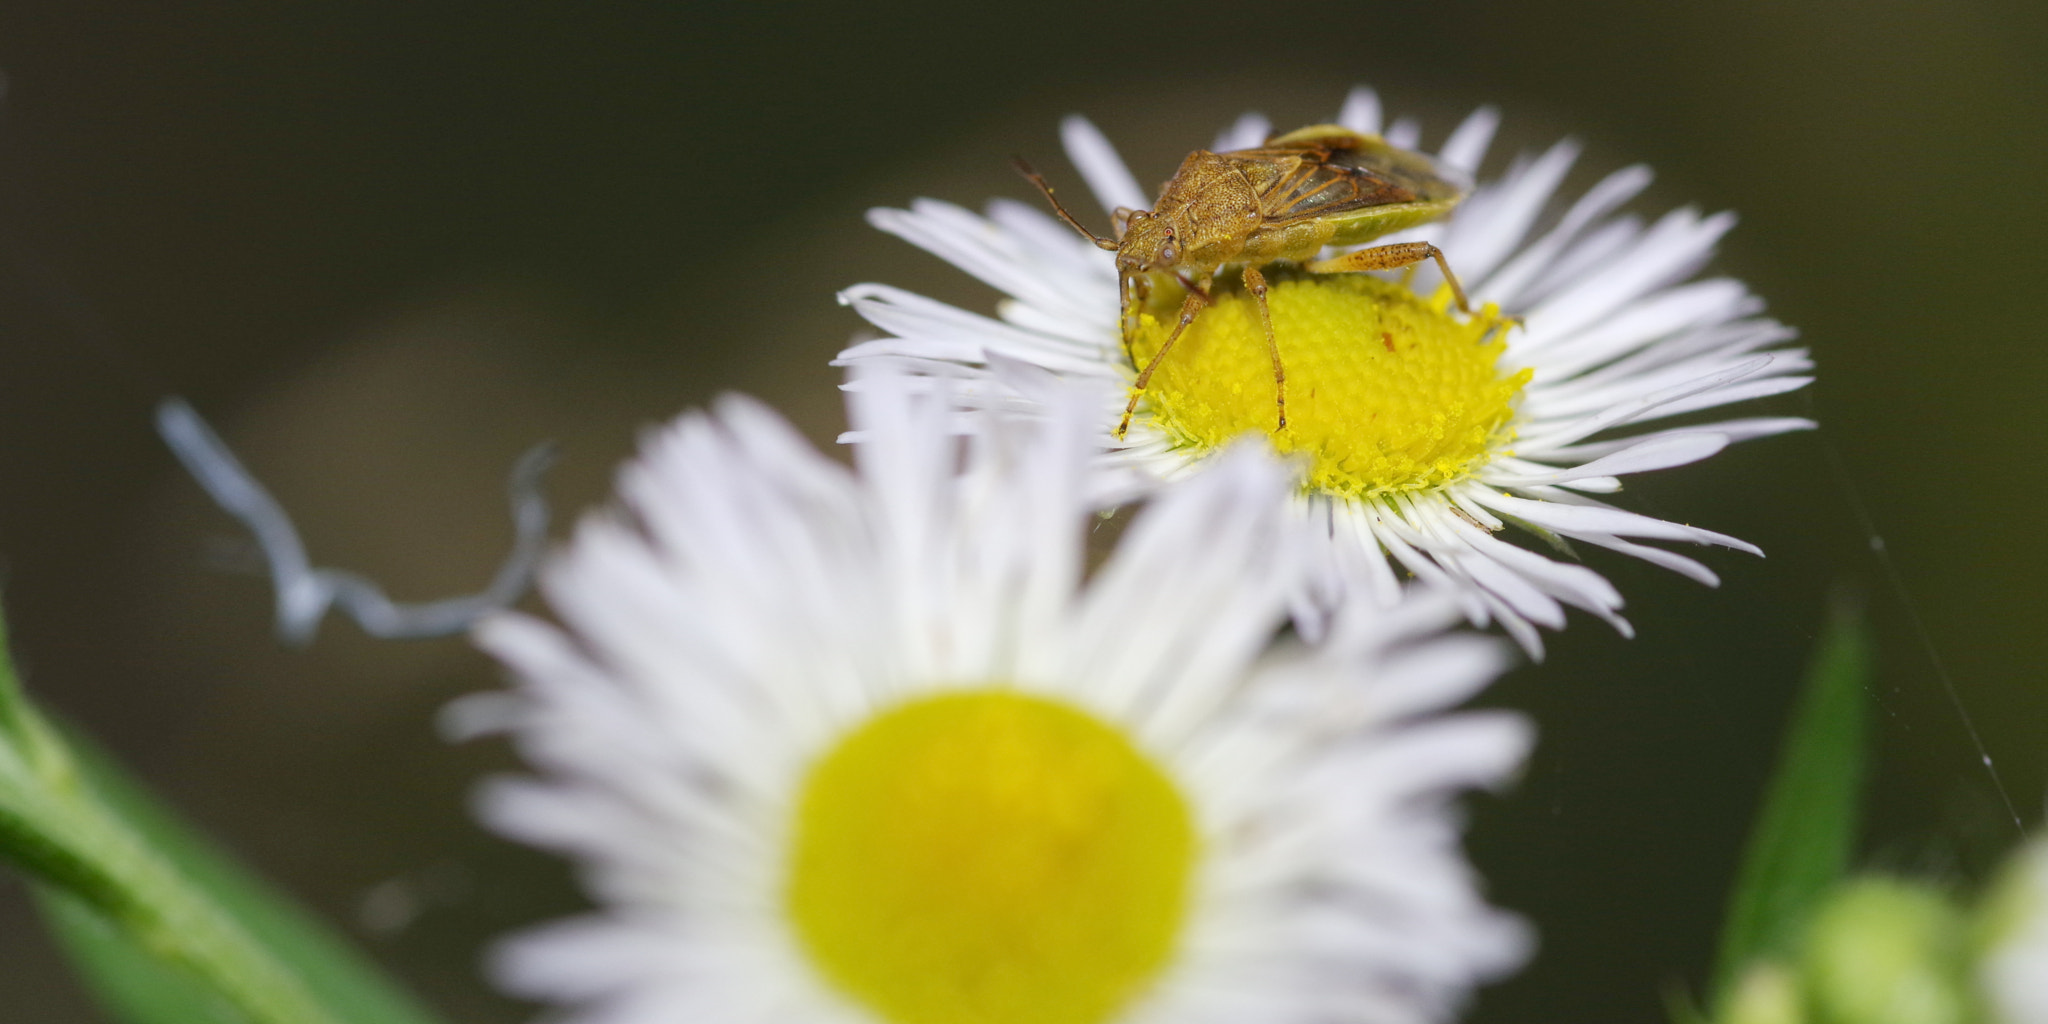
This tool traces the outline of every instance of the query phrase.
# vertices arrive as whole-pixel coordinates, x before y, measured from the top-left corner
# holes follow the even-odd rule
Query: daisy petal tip
[[[787,424],[785,419],[770,406],[756,397],[742,392],[728,391],[719,394],[713,399],[712,408],[714,415],[720,419],[748,428],[760,427],[772,422],[777,429]]]
[[[1546,659],[1546,650],[1540,632],[1529,622],[1518,617],[1504,615],[1501,619],[1501,625],[1532,664],[1542,664]]]
[[[1150,205],[1145,194],[1105,134],[1087,118],[1078,114],[1071,114],[1062,120],[1060,127],[1061,140],[1070,160],[1090,187],[1099,203],[1106,211],[1120,208],[1141,209]]]
[[[488,652],[495,653],[502,649],[509,639],[507,634],[515,634],[521,627],[517,621],[523,616],[516,612],[497,612],[480,617],[472,628],[470,634],[472,641]]]
[[[1518,785],[1528,767],[1528,758],[1535,750],[1539,734],[1536,723],[1526,714],[1504,710],[1487,709],[1466,712],[1460,716],[1462,727],[1477,734],[1478,745],[1495,751],[1497,759],[1490,777],[1474,779],[1489,792],[1502,793]]]
[[[1272,134],[1272,123],[1263,114],[1254,111],[1243,114],[1228,127],[1218,134],[1213,144],[1213,151],[1226,152],[1256,147]]]
[[[522,806],[537,784],[530,778],[503,773],[485,776],[470,792],[468,801],[472,815],[492,828],[516,829],[524,812]]]
[[[897,228],[910,213],[899,208],[878,206],[869,208],[864,214],[864,219],[873,227],[892,234],[897,233]]]
[[[1469,186],[1501,122],[1501,110],[1490,104],[1477,107],[1454,131],[1440,152],[1440,160],[1444,165],[1462,172]]]
[[[471,629],[470,638],[480,649],[506,663],[514,665],[549,661],[557,658],[561,643],[560,635],[548,623],[516,611],[499,611],[481,617]],[[543,567],[543,575],[555,571],[551,563]]]
[[[1560,174],[1576,163],[1585,150],[1585,142],[1576,136],[1568,135],[1560,138],[1538,157],[1535,166],[1552,168],[1551,173]]]
[[[527,703],[509,694],[486,692],[460,696],[443,707],[434,715],[434,729],[443,742],[453,744],[464,743],[485,737],[513,731],[524,721]]]
[[[1375,90],[1366,86],[1356,86],[1351,90],[1342,104],[1337,123],[1351,130],[1369,134],[1378,134],[1381,130],[1382,113],[1379,99]]]

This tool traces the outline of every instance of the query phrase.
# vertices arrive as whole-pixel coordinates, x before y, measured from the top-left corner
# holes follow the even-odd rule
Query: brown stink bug
[[[1259,147],[1218,153],[1198,149],[1186,157],[1151,209],[1118,214],[1116,239],[1095,236],[1063,208],[1044,179],[1020,160],[1018,169],[1044,193],[1061,219],[1102,249],[1115,252],[1128,351],[1133,298],[1147,274],[1173,274],[1188,292],[1170,336],[1139,373],[1116,435],[1123,436],[1155,369],[1210,299],[1209,288],[1225,265],[1241,266],[1244,284],[1256,302],[1273,362],[1279,429],[1286,429],[1285,375],[1267,301],[1267,283],[1259,267],[1275,261],[1294,261],[1313,274],[1396,269],[1434,258],[1462,311],[1470,312],[1463,290],[1436,245],[1418,241],[1367,248],[1328,259],[1314,259],[1327,246],[1356,245],[1445,215],[1464,197],[1465,188],[1439,170],[1428,157],[1391,145],[1379,137],[1325,123],[1274,136]]]

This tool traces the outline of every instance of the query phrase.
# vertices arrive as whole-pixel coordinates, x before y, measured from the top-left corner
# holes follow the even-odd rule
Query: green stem
[[[255,1024],[341,1024],[311,994],[297,975],[252,936],[203,889],[154,851],[82,777],[77,759],[63,737],[25,697],[6,649],[5,625],[0,622],[0,853],[31,873],[78,895],[162,958],[190,970]]]

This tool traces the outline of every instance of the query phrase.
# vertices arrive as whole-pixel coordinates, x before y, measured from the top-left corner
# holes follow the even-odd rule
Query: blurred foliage
[[[68,742],[93,793],[127,830],[131,830],[212,908],[228,917],[300,983],[324,1019],[351,1024],[433,1024],[436,1018],[339,937],[162,806],[91,743],[73,736]],[[102,1006],[121,1020],[137,1024],[235,1024],[245,1020],[188,972],[178,970],[68,889],[43,884],[36,889],[38,906]]]
[[[138,1024],[232,1024],[241,1020],[261,1024],[427,1024],[432,1019],[318,925],[219,854],[150,800],[90,745],[52,725],[22,688],[0,626],[0,860],[26,877],[95,993],[118,1018]]]
[[[1819,905],[1850,871],[1857,846],[1867,758],[1867,691],[1871,681],[1870,640],[1859,609],[1838,605],[1814,652],[1786,731],[1777,765],[1750,836],[1723,926],[1711,992],[1716,1003],[1725,1005],[1742,971],[1752,962],[1789,956]]]

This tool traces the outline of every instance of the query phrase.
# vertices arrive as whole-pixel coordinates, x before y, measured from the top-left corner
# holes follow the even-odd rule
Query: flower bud
[[[1813,1017],[1826,1024],[1960,1024],[1968,1018],[1969,997],[1961,980],[1962,923],[1958,911],[1936,889],[1882,877],[1859,880],[1844,887],[1818,912],[1807,938],[1801,972]]]
[[[1796,975],[1784,965],[1776,963],[1759,963],[1752,966],[1743,974],[1718,1017],[1720,1024],[1804,1024],[1807,1018]]]

